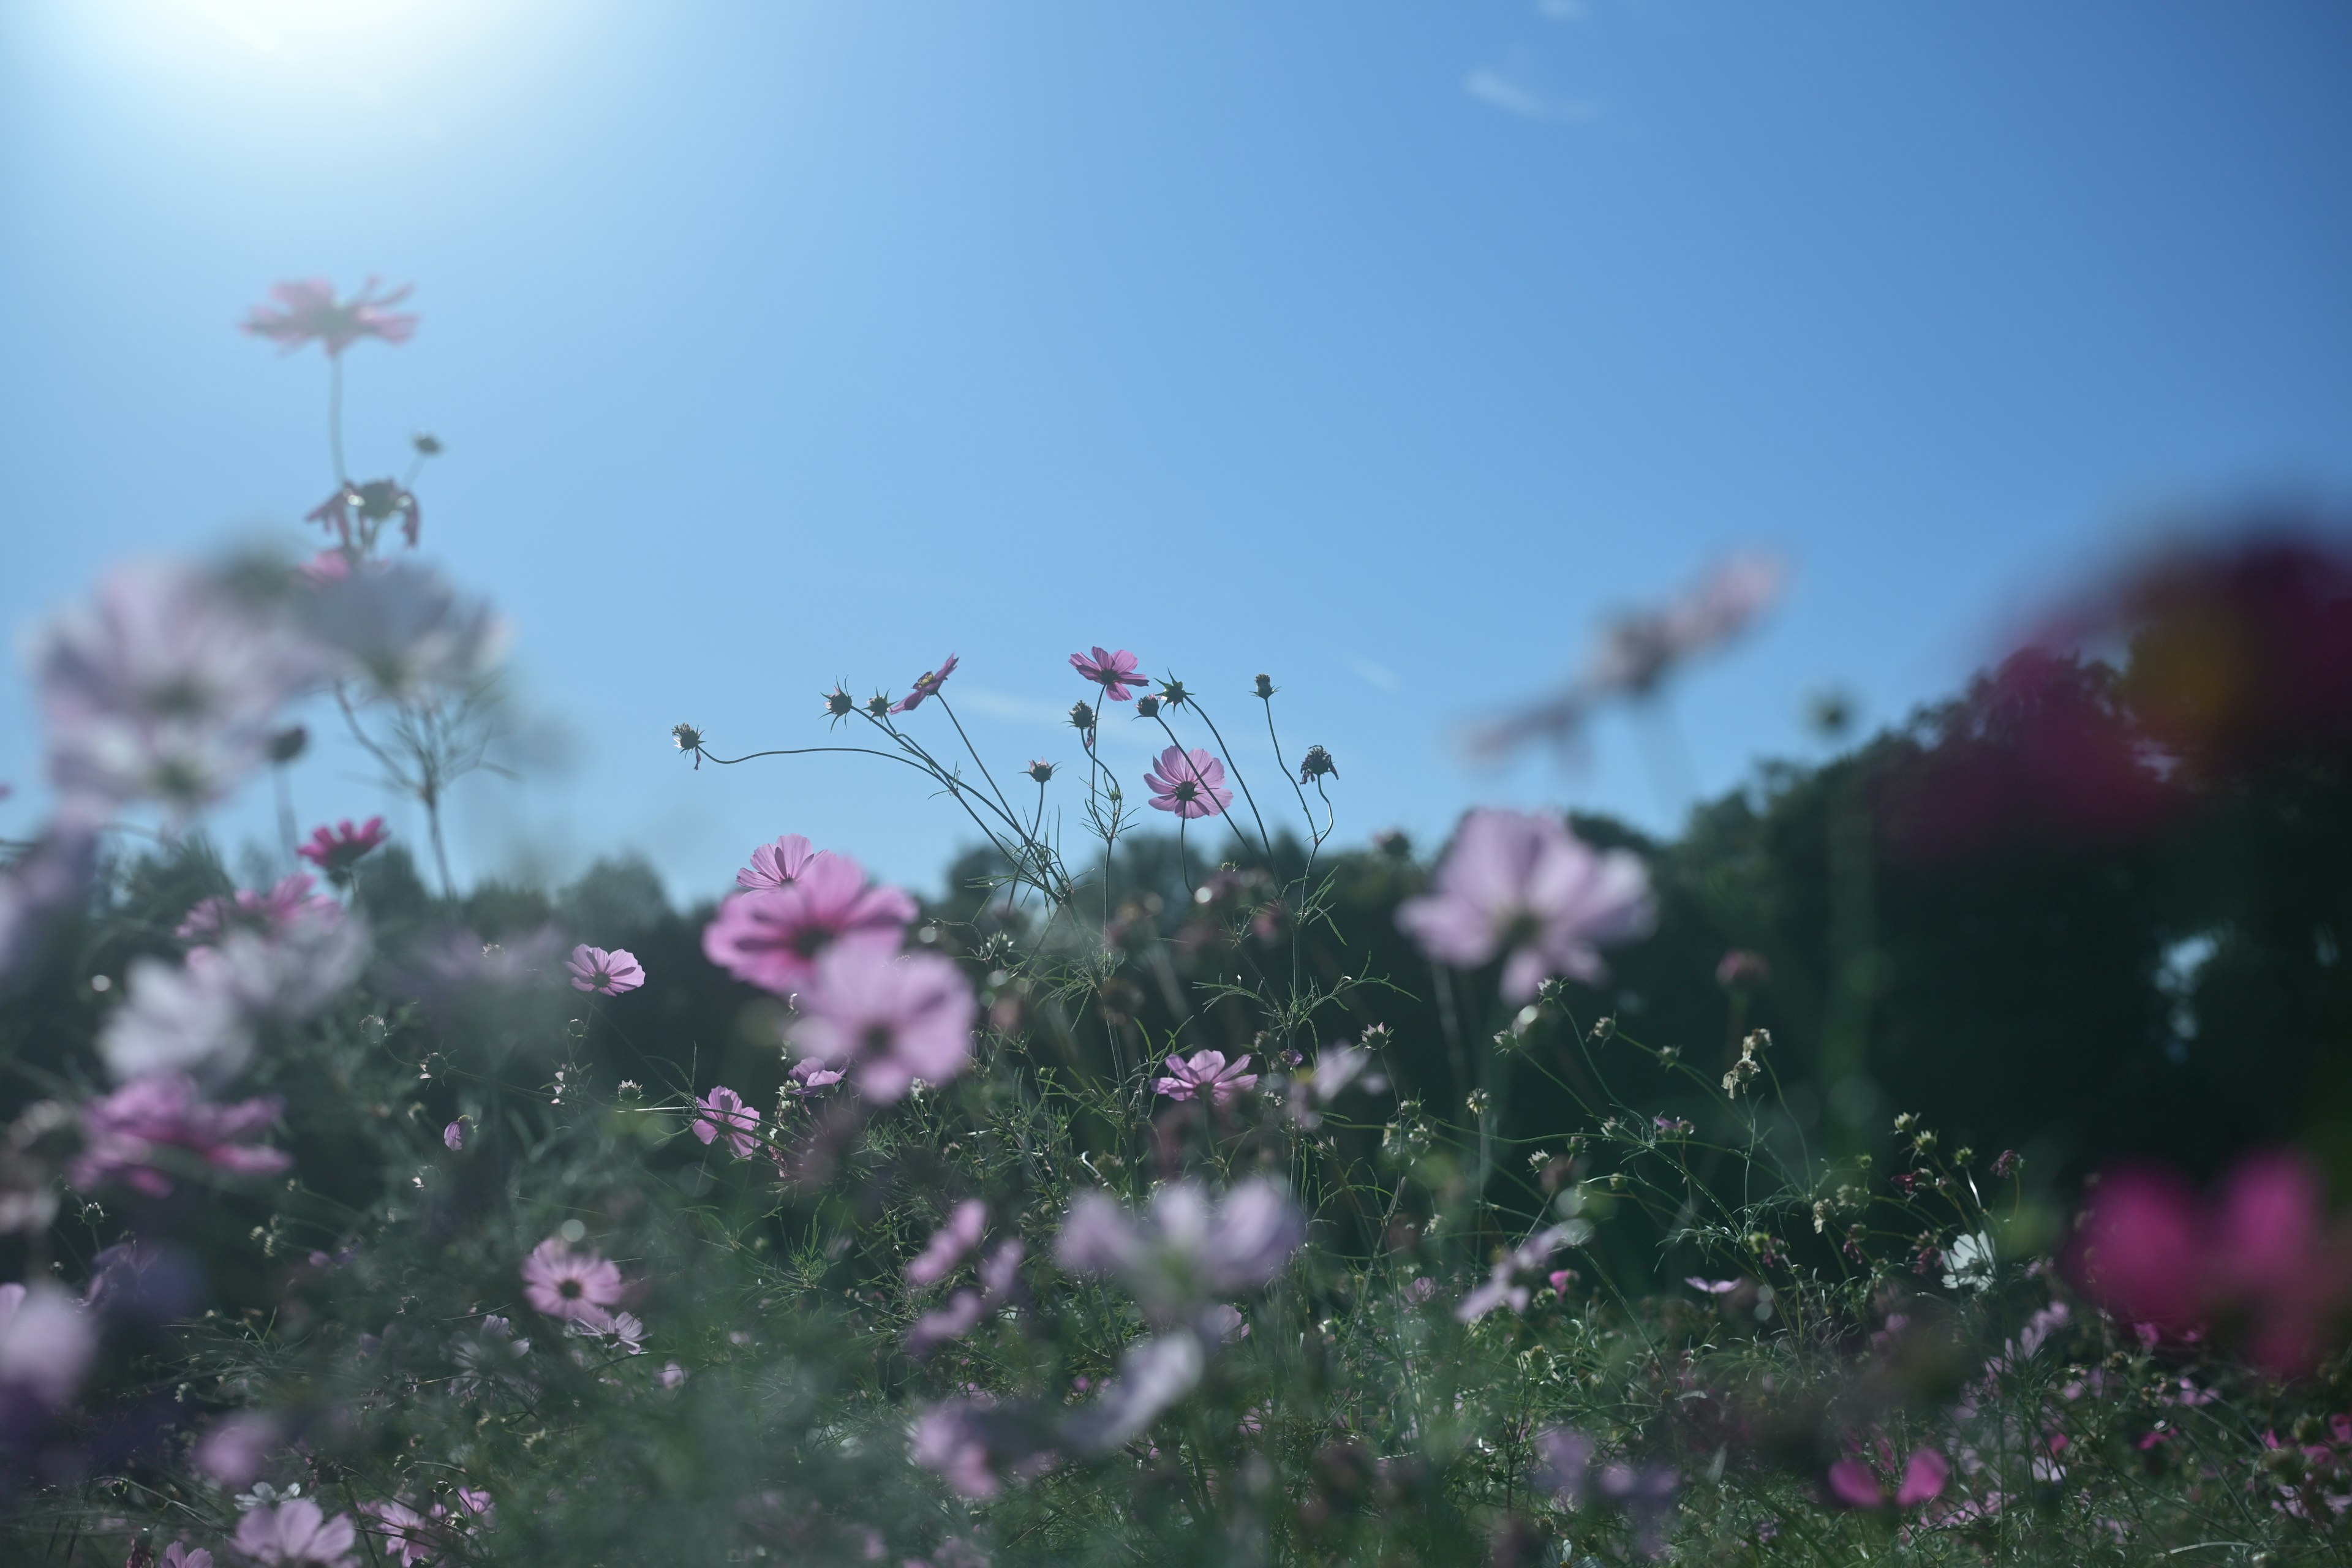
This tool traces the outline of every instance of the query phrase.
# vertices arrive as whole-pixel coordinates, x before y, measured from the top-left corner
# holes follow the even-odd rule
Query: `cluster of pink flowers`
[[[173,1151],[191,1162],[235,1174],[276,1174],[289,1167],[291,1159],[282,1152],[247,1142],[278,1120],[284,1105],[273,1095],[225,1105],[205,1102],[194,1080],[183,1074],[167,1072],[138,1079],[81,1108],[84,1145],[68,1171],[72,1184],[87,1192],[115,1180],[156,1198],[171,1194],[173,1179],[158,1163],[164,1151]]]
[[[704,951],[712,963],[740,979],[793,999],[798,1011],[791,1037],[798,1051],[834,1077],[795,1074],[801,1093],[847,1075],[869,1100],[895,1101],[919,1079],[940,1083],[960,1074],[970,1064],[977,1005],[970,982],[952,962],[934,954],[901,952],[907,927],[919,914],[914,900],[898,889],[868,883],[864,868],[847,855],[812,851],[806,839],[794,834],[761,847],[704,933]]]
[[[1510,1002],[1524,1003],[1535,994],[1541,982],[1556,974],[1592,983],[1605,973],[1598,945],[1636,939],[1653,929],[1656,913],[1641,858],[1623,849],[1597,851],[1575,837],[1555,816],[1484,808],[1467,815],[1436,874],[1433,892],[1403,902],[1396,921],[1431,957],[1449,964],[1473,968],[1503,957],[1502,993]]]
[[[2239,1164],[2210,1202],[2170,1173],[2132,1167],[2106,1173],[2091,1194],[2069,1260],[2071,1270],[2091,1298],[2155,1339],[2183,1340],[2214,1329],[2235,1332],[2255,1363],[2284,1376],[2306,1372],[2328,1348],[2339,1316],[2352,1301],[2352,1226],[2328,1222],[2319,1176],[2300,1155],[2271,1152]]]

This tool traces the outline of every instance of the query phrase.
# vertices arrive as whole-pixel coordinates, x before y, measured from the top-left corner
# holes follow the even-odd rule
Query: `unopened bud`
[[[1255,694],[1261,699],[1267,699],[1275,694],[1276,689],[1267,674],[1260,673],[1255,677]]]
[[[299,757],[307,748],[308,737],[307,729],[299,723],[276,731],[268,740],[268,756],[271,763],[280,764],[289,763]]]

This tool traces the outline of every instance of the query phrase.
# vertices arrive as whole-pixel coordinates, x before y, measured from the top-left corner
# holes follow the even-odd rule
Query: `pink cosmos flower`
[[[948,1223],[932,1235],[922,1252],[905,1266],[908,1281],[918,1287],[931,1285],[947,1277],[971,1250],[979,1244],[986,1221],[986,1206],[980,1199],[968,1199],[958,1205]]]
[[[1532,1300],[1532,1287],[1524,1282],[1527,1276],[1540,1273],[1552,1254],[1575,1234],[1566,1225],[1538,1230],[1521,1245],[1491,1266],[1489,1280],[1468,1293],[1457,1305],[1454,1315],[1460,1322],[1470,1323],[1500,1307],[1508,1306],[1514,1313],[1523,1313]]]
[[[2106,1174],[2093,1193],[2069,1259],[2070,1270],[2094,1300],[2127,1321],[2147,1325],[2156,1339],[2186,1340],[2214,1321],[2242,1331],[2252,1359],[2283,1376],[2306,1372],[2326,1349],[2338,1314],[2352,1299],[2352,1230],[2327,1223],[2319,1180],[2307,1163],[2291,1152],[2274,1152],[2253,1155],[2232,1171],[2214,1202],[2202,1202],[2187,1184],[2165,1173],[2130,1168]]]
[[[50,1407],[61,1406],[72,1398],[95,1358],[99,1344],[99,1330],[90,1311],[64,1290],[45,1282],[30,1286],[13,1282],[0,1285],[0,1397],[21,1394]]]
[[[325,826],[315,827],[309,840],[297,849],[298,855],[316,866],[320,872],[339,881],[347,878],[352,867],[387,840],[383,816],[378,816],[355,827],[351,819],[344,819],[331,828]]]
[[[827,852],[814,851],[807,837],[797,834],[789,834],[752,850],[750,866],[739,870],[736,880],[740,888],[755,890],[775,890],[795,882],[810,862]]]
[[[425,1518],[412,1508],[394,1500],[361,1503],[359,1511],[375,1521],[368,1531],[383,1539],[391,1558],[404,1568],[416,1568],[439,1555],[440,1544],[435,1538],[436,1533]]]
[[[278,1120],[283,1102],[276,1097],[257,1098],[228,1106],[205,1103],[193,1079],[176,1072],[134,1079],[111,1094],[85,1105],[81,1113],[84,1145],[69,1170],[73,1185],[89,1192],[114,1179],[156,1198],[171,1194],[173,1180],[155,1163],[161,1150],[174,1149],[212,1168],[240,1174],[276,1174],[291,1165],[290,1157],[281,1151],[242,1142]]]
[[[604,1330],[613,1321],[607,1310],[621,1300],[624,1286],[619,1268],[593,1250],[575,1252],[560,1238],[550,1237],[534,1248],[520,1268],[529,1303],[543,1314]]]
[[[267,1459],[285,1440],[286,1431],[278,1419],[248,1409],[229,1414],[214,1424],[197,1443],[191,1456],[193,1467],[201,1474],[232,1489],[244,1489],[261,1475]]]
[[[331,920],[341,917],[342,908],[332,899],[311,892],[317,883],[309,874],[297,872],[278,880],[268,892],[240,889],[232,896],[217,895],[206,898],[192,907],[173,934],[184,941],[217,936],[235,926],[255,927],[269,934],[280,933],[302,919],[314,917]]]
[[[1153,794],[1149,805],[1157,809],[1174,813],[1183,819],[1195,819],[1223,814],[1233,799],[1232,792],[1223,786],[1225,774],[1222,763],[1204,749],[1195,748],[1188,752],[1171,744],[1160,755],[1157,773],[1148,772],[1144,780]]]
[[[1911,1454],[1900,1479],[1891,1490],[1884,1487],[1870,1468],[1859,1459],[1851,1458],[1838,1461],[1828,1471],[1827,1483],[1832,1498],[1845,1507],[1865,1510],[1890,1508],[1899,1510],[1919,1507],[1939,1495],[1949,1479],[1949,1463],[1939,1451],[1923,1448]]]
[[[1003,1487],[996,1469],[1021,1450],[1009,1420],[995,1409],[992,1401],[984,1396],[950,1401],[926,1409],[914,1422],[909,1433],[911,1457],[917,1465],[940,1475],[951,1489],[967,1498],[983,1499],[996,1496]]]
[[[789,994],[812,983],[819,958],[836,944],[894,951],[901,941],[904,927],[918,912],[914,900],[898,888],[866,886],[864,869],[850,857],[826,853],[808,859],[793,883],[774,889],[748,890],[729,897],[704,932],[704,951],[712,963],[740,979],[780,994]]]
[[[1091,656],[1075,653],[1068,657],[1071,666],[1086,679],[1102,686],[1106,700],[1118,701],[1129,700],[1133,689],[1148,683],[1138,673],[1138,658],[1127,650],[1108,651],[1098,645],[1091,648]]]
[[[465,1138],[464,1122],[460,1120],[452,1121],[446,1125],[443,1135],[445,1146],[452,1152],[463,1151]]]
[[[279,343],[283,352],[290,353],[313,340],[320,342],[331,358],[360,338],[373,336],[396,345],[412,337],[419,318],[386,309],[405,300],[414,289],[409,285],[378,295],[377,279],[372,276],[354,297],[338,303],[330,280],[315,279],[281,282],[270,289],[278,304],[253,307],[240,329]]]
[[[1477,967],[1507,953],[1501,989],[1506,999],[1520,1004],[1530,998],[1546,977],[1560,973],[1591,983],[1605,973],[1596,944],[1638,938],[1652,930],[1655,916],[1645,868],[1639,858],[1625,850],[1596,851],[1573,836],[1555,816],[1484,808],[1468,815],[1439,870],[1432,893],[1405,901],[1396,921],[1432,958],[1460,967]]]
[[[936,670],[927,672],[917,678],[909,693],[888,709],[892,714],[912,711],[929,697],[936,694],[959,664],[958,657],[952,653],[946,658]]]
[[[1154,1080],[1153,1091],[1175,1100],[1189,1101],[1205,1091],[1219,1107],[1230,1104],[1239,1094],[1255,1087],[1259,1076],[1244,1072],[1252,1058],[1245,1053],[1229,1064],[1221,1051],[1211,1049],[1196,1052],[1189,1060],[1172,1055],[1165,1059],[1170,1075]]]
[[[215,1568],[215,1560],[211,1551],[202,1548],[190,1548],[176,1541],[165,1546],[159,1560],[159,1568]]]
[[[1251,1180],[1236,1186],[1220,1202],[1213,1202],[1204,1187],[1187,1181],[1160,1187],[1143,1214],[1135,1216],[1105,1193],[1088,1192],[1076,1199],[1055,1245],[1057,1260],[1076,1272],[1118,1274],[1136,1296],[1148,1319],[1161,1325],[1196,1319],[1213,1297],[1239,1294],[1265,1284],[1279,1273],[1307,1237],[1307,1217],[1285,1189],[1266,1180]]]
[[[761,1119],[733,1089],[719,1085],[696,1102],[704,1113],[694,1121],[691,1131],[703,1144],[709,1145],[722,1136],[736,1158],[750,1158],[761,1146],[755,1135]]]
[[[645,971],[634,955],[625,950],[605,950],[583,943],[575,947],[566,964],[572,977],[571,984],[575,990],[617,995],[640,988],[646,982]]]
[[[823,1089],[841,1081],[845,1075],[842,1071],[827,1069],[815,1060],[804,1058],[794,1063],[787,1074],[786,1090],[796,1098],[810,1098]]]
[[[1717,966],[1715,976],[1717,984],[1727,987],[1769,980],[1770,973],[1769,964],[1762,956],[1750,951],[1734,948],[1726,952]]]
[[[876,945],[843,943],[826,951],[800,1002],[803,1016],[793,1028],[793,1042],[803,1054],[854,1075],[857,1089],[869,1100],[891,1102],[902,1097],[917,1078],[938,1084],[960,1075],[971,1064],[977,1003],[970,982],[954,963],[933,953],[895,957]]]
[[[344,1513],[327,1520],[317,1503],[308,1498],[296,1498],[281,1504],[256,1506],[241,1518],[234,1541],[238,1552],[266,1568],[296,1568],[299,1565],[316,1565],[320,1568],[348,1568],[357,1536],[352,1521]]]

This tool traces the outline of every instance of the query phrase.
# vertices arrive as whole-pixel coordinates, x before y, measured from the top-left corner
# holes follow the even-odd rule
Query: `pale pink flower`
[[[1237,1186],[1217,1203],[1197,1183],[1179,1182],[1160,1188],[1142,1215],[1132,1215],[1103,1192],[1088,1192],[1075,1200],[1056,1243],[1056,1259],[1076,1272],[1117,1274],[1129,1288],[1151,1321],[1172,1324],[1197,1317],[1213,1298],[1255,1289],[1274,1279],[1306,1240],[1307,1218],[1285,1189],[1265,1180],[1252,1180]]]
[[[1154,1080],[1154,1092],[1184,1102],[1204,1093],[1218,1106],[1225,1106],[1258,1082],[1258,1076],[1245,1071],[1252,1058],[1245,1053],[1229,1064],[1222,1052],[1205,1048],[1186,1059],[1172,1055],[1166,1058],[1168,1076]]]
[[[324,874],[339,881],[347,878],[352,867],[387,839],[383,816],[377,816],[356,826],[349,818],[331,827],[324,826],[315,827],[309,840],[297,849],[298,856],[313,863]]]
[[[1144,781],[1153,793],[1150,804],[1153,808],[1173,813],[1187,820],[1221,815],[1231,805],[1233,792],[1223,786],[1225,773],[1223,763],[1206,750],[1195,747],[1188,752],[1172,744],[1159,756],[1157,772],[1147,772]]]
[[[68,1294],[51,1284],[0,1284],[0,1387],[22,1390],[47,1405],[62,1405],[74,1395],[96,1356],[100,1336],[91,1314]]]
[[[646,982],[645,971],[633,954],[625,950],[605,950],[583,943],[575,947],[567,963],[573,989],[615,996],[640,988]]]
[[[291,1166],[286,1152],[246,1142],[279,1119],[283,1102],[274,1095],[231,1104],[207,1104],[192,1079],[175,1072],[134,1079],[109,1095],[84,1105],[81,1115],[84,1145],[69,1169],[73,1185],[89,1192],[112,1179],[160,1198],[173,1192],[173,1181],[156,1163],[163,1150],[176,1150],[188,1159],[234,1174],[275,1174]]]
[[[1656,915],[1641,858],[1625,850],[1596,851],[1573,836],[1554,816],[1485,809],[1469,813],[1438,872],[1432,893],[1405,901],[1396,921],[1432,958],[1460,967],[1477,967],[1505,954],[1502,994],[1515,1004],[1529,1000],[1546,977],[1559,974],[1592,983],[1605,973],[1597,944],[1635,939],[1651,931]]]
[[[256,1506],[241,1518],[234,1543],[242,1554],[267,1568],[297,1568],[300,1565],[314,1565],[318,1568],[347,1568],[357,1538],[354,1524],[346,1513],[325,1519],[319,1505],[308,1498],[296,1498],[282,1504]]]
[[[666,1364],[658,1375],[658,1381],[664,1388],[673,1390],[682,1385],[688,1379],[688,1373],[679,1363],[673,1361]]]
[[[1094,1402],[1074,1412],[1064,1421],[1063,1431],[1076,1447],[1099,1454],[1117,1450],[1142,1435],[1164,1410],[1175,1404],[1199,1384],[1206,1366],[1207,1352],[1197,1332],[1182,1329],[1135,1342],[1122,1352],[1118,1376],[1106,1385]]]
[[[414,334],[419,318],[389,310],[413,292],[413,284],[379,294],[377,279],[371,277],[354,297],[338,302],[331,282],[320,278],[279,282],[270,291],[277,304],[254,306],[240,326],[246,332],[277,342],[287,353],[317,340],[331,358],[362,337],[375,337],[394,345],[404,342]]]
[[[432,569],[404,562],[376,566],[318,586],[294,600],[295,616],[313,644],[327,654],[343,674],[363,681],[373,694],[399,700],[472,689],[486,678],[502,656],[510,636],[510,626],[486,604],[465,596]]]
[[[418,1568],[441,1553],[436,1531],[425,1517],[406,1504],[394,1500],[362,1502],[358,1510],[374,1521],[368,1532],[383,1539],[390,1557],[404,1568]]]
[[[935,695],[956,668],[959,661],[957,656],[950,653],[935,670],[928,671],[917,678],[909,693],[890,707],[889,711],[894,714],[912,711],[929,697]]]
[[[191,1548],[179,1542],[174,1542],[165,1546],[159,1560],[159,1568],[215,1568],[214,1555],[209,1550],[203,1548]]]
[[[134,959],[128,968],[125,1000],[110,1013],[100,1028],[98,1047],[118,1081],[161,1072],[187,1071],[207,1079],[228,1079],[243,1067],[257,1045],[257,1030],[264,1021],[299,1022],[341,994],[364,965],[370,942],[364,921],[355,915],[331,919],[304,917],[268,938],[250,931],[234,931],[216,946],[194,948],[177,967],[152,958]]]
[[[446,1147],[452,1152],[463,1151],[465,1140],[465,1129],[462,1119],[446,1123],[442,1137]]]
[[[795,882],[810,862],[827,852],[813,850],[807,837],[797,834],[789,834],[752,850],[750,866],[739,870],[736,880],[740,888],[756,890],[773,890]]]
[[[986,1499],[1001,1493],[1005,1476],[1030,1477],[1050,1468],[1055,1461],[1050,1450],[1044,1447],[1035,1419],[1021,1409],[1000,1406],[985,1394],[945,1402],[922,1410],[909,1428],[911,1457],[916,1464],[940,1476],[953,1491],[969,1498]]]
[[[1148,683],[1137,673],[1139,662],[1136,656],[1126,650],[1108,651],[1098,645],[1091,648],[1091,656],[1075,653],[1068,657],[1070,664],[1082,677],[1102,687],[1107,700],[1127,701],[1132,694],[1132,689]]]
[[[216,1421],[198,1442],[192,1454],[192,1465],[201,1474],[231,1489],[246,1489],[261,1475],[267,1458],[281,1445],[287,1436],[281,1423],[272,1417],[251,1411],[236,1411]]]
[[[947,1223],[937,1230],[929,1238],[923,1251],[906,1265],[905,1273],[910,1283],[919,1287],[932,1285],[950,1273],[967,1254],[979,1245],[986,1222],[986,1205],[980,1199],[968,1199],[958,1205]]]
[[[859,1093],[877,1101],[898,1100],[917,1079],[938,1084],[960,1075],[971,1063],[977,1003],[970,982],[952,962],[931,953],[896,957],[871,944],[836,944],[819,960],[814,980],[799,1000],[803,1015],[793,1028],[793,1041],[804,1055],[852,1074]]]
[[[618,1267],[592,1249],[576,1253],[560,1238],[550,1237],[534,1248],[520,1268],[529,1304],[544,1314],[603,1330],[612,1323],[608,1310],[621,1300],[625,1285]]]
[[[850,857],[828,853],[810,858],[791,884],[773,889],[747,890],[729,897],[704,932],[704,951],[712,963],[743,981],[783,994],[811,984],[820,957],[837,944],[895,951],[918,910],[914,900],[897,888],[866,885],[864,869]]]
[[[1469,1323],[1506,1305],[1515,1313],[1524,1313],[1533,1296],[1528,1279],[1541,1272],[1554,1252],[1575,1234],[1567,1226],[1542,1228],[1491,1266],[1489,1280],[1471,1291],[1456,1305],[1455,1317],[1461,1322]]]
[[[236,926],[253,927],[271,935],[281,932],[299,920],[307,918],[339,919],[342,908],[331,898],[312,892],[316,880],[307,874],[297,872],[279,879],[268,891],[238,889],[233,895],[215,895],[198,901],[188,911],[173,934],[183,940],[198,940],[217,936]]]
[[[736,1158],[749,1158],[760,1149],[757,1132],[761,1121],[736,1091],[720,1085],[695,1102],[703,1113],[695,1120],[690,1130],[702,1143],[709,1146],[722,1136]]]

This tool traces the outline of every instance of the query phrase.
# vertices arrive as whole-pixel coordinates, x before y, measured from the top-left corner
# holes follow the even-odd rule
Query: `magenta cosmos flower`
[[[244,331],[278,342],[288,353],[316,340],[332,358],[360,338],[373,336],[396,345],[412,337],[419,318],[386,309],[405,300],[414,288],[408,285],[383,294],[376,293],[377,280],[372,276],[353,298],[338,302],[331,283],[323,278],[281,282],[270,290],[277,304],[255,306],[240,327]]]
[[[938,1084],[960,1075],[971,1062],[977,1004],[970,982],[950,961],[930,953],[896,956],[875,945],[838,944],[824,954],[800,1001],[803,1016],[793,1028],[793,1042],[805,1055],[851,1074],[858,1091],[874,1101],[896,1101],[917,1079]]]
[[[723,1136],[731,1152],[738,1158],[749,1158],[760,1148],[755,1135],[760,1119],[735,1090],[720,1085],[695,1102],[703,1113],[692,1124],[693,1134],[707,1146]]]
[[[959,664],[958,657],[951,652],[935,670],[926,672],[917,678],[909,693],[889,708],[892,714],[912,711],[929,697],[937,693]]]
[[[1133,695],[1133,689],[1148,683],[1138,672],[1139,658],[1127,649],[1110,651],[1095,645],[1090,655],[1075,653],[1068,657],[1072,667],[1086,679],[1102,687],[1107,700],[1126,701]]]
[[[525,1260],[520,1270],[527,1300],[534,1309],[549,1316],[585,1324],[603,1331],[612,1321],[608,1310],[621,1300],[624,1286],[619,1268],[592,1249],[576,1253],[559,1237],[550,1237],[537,1246]]]
[[[1605,973],[1596,944],[1644,936],[1655,920],[1646,871],[1640,858],[1624,850],[1597,851],[1577,839],[1556,816],[1487,809],[1467,816],[1428,894],[1404,902],[1396,921],[1433,959],[1460,967],[1477,967],[1507,953],[1501,986],[1507,1000],[1525,1003],[1546,977],[1562,974],[1591,983]]]
[[[646,973],[635,956],[626,950],[605,950],[583,943],[575,947],[567,963],[574,989],[615,995],[640,988],[645,984]]]
[[[1181,819],[1195,819],[1222,814],[1231,805],[1232,792],[1223,786],[1225,774],[1222,763],[1203,748],[1187,752],[1172,744],[1160,755],[1157,772],[1148,772],[1144,780],[1152,792],[1151,807],[1177,814]]]
[[[1921,1448],[1911,1455],[1900,1478],[1891,1489],[1884,1486],[1871,1468],[1859,1458],[1849,1458],[1834,1464],[1828,1472],[1827,1484],[1832,1496],[1845,1507],[1865,1510],[1885,1509],[1906,1510],[1926,1504],[1941,1493],[1949,1477],[1949,1463],[1939,1451]]]
[[[947,1223],[931,1235],[923,1251],[907,1264],[904,1271],[910,1283],[919,1287],[931,1285],[947,1277],[981,1241],[987,1217],[985,1203],[978,1199],[968,1199],[959,1204]]]
[[[794,883],[812,861],[828,853],[814,850],[805,836],[789,833],[751,851],[751,865],[739,870],[736,880],[739,888],[753,890],[773,890]]]
[[[347,1513],[326,1518],[317,1503],[304,1497],[279,1504],[257,1506],[243,1515],[235,1536],[235,1546],[245,1557],[268,1568],[294,1568],[298,1565],[318,1565],[321,1568],[342,1568],[352,1561],[352,1553],[356,1542],[355,1527]]]
[[[70,1167],[73,1184],[88,1192],[113,1179],[155,1197],[171,1194],[173,1183],[155,1163],[164,1150],[177,1150],[192,1161],[236,1174],[276,1174],[292,1164],[286,1152],[246,1142],[279,1118],[283,1102],[272,1096],[226,1105],[205,1103],[192,1079],[173,1072],[135,1079],[110,1095],[88,1103],[81,1111],[85,1145]]]
[[[905,925],[918,914],[913,900],[897,888],[866,886],[864,869],[850,857],[828,853],[810,858],[793,882],[775,889],[747,890],[729,897],[704,932],[704,951],[712,963],[740,979],[783,995],[811,984],[820,957],[837,944],[877,949],[886,953],[898,947]]]
[[[382,816],[378,816],[356,826],[351,819],[344,819],[331,828],[323,825],[315,828],[309,840],[299,847],[297,853],[331,879],[340,880],[348,876],[352,867],[388,839]]]
[[[1155,1092],[1175,1100],[1191,1100],[1198,1095],[1207,1095],[1218,1106],[1227,1105],[1242,1092],[1255,1087],[1259,1077],[1245,1071],[1252,1058],[1245,1053],[1229,1064],[1222,1052],[1211,1049],[1196,1052],[1188,1059],[1171,1055],[1166,1060],[1169,1075],[1157,1079],[1153,1085]]]

